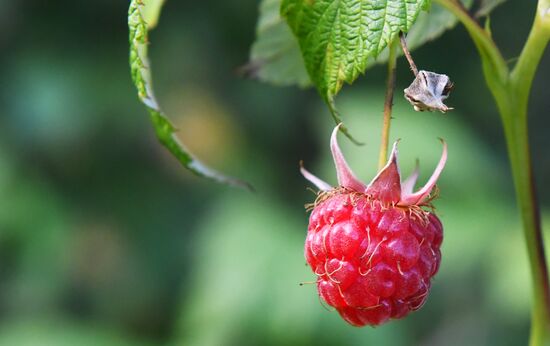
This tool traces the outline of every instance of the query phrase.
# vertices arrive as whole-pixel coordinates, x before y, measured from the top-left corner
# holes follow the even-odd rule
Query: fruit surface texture
[[[385,205],[379,201],[373,200],[366,195],[341,189],[327,192],[316,205],[311,212],[305,246],[305,257],[312,270],[317,276],[317,286],[320,297],[329,305],[334,307],[347,322],[355,326],[372,325],[379,325],[391,319],[401,318],[421,307],[427,299],[432,277],[437,273],[441,258],[440,246],[443,238],[443,229],[440,221],[433,213],[414,207],[404,207]]]

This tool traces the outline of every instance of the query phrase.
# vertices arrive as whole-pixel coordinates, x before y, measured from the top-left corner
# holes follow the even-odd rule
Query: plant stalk
[[[388,71],[384,106],[382,131],[380,151],[379,156],[379,164],[378,166],[379,170],[386,165],[389,141],[389,136],[393,103],[393,99],[395,87],[396,73],[396,64],[397,56],[396,52],[399,38],[396,38],[389,46]]]
[[[550,26],[543,21],[544,16],[536,14],[531,31],[517,63],[510,75],[508,90],[509,95],[507,99],[495,97],[503,121],[518,203],[522,216],[524,231],[533,281],[532,323],[531,327],[530,346],[550,345],[550,294],[548,269],[544,247],[544,242],[539,209],[537,202],[535,184],[533,175],[528,133],[528,102],[533,80],[540,60],[550,39]]]
[[[512,103],[500,99],[496,101],[503,119],[509,119],[504,122],[504,128],[518,205],[522,218],[523,229],[527,247],[532,279],[532,308],[530,346],[550,345],[550,301],[548,273],[539,209],[537,202],[528,137],[528,128],[526,118],[527,108],[522,106],[523,100],[518,100]]]
[[[550,39],[550,12],[544,15],[539,12],[544,11],[549,11],[550,5],[546,10],[539,5],[539,9],[536,14],[534,20],[530,33],[521,53],[516,65],[510,75],[510,82],[515,94],[517,94],[522,102],[521,107],[527,109],[529,96],[534,77],[538,66]],[[523,115],[527,117],[527,112]]]
[[[435,0],[458,17],[471,36],[481,56],[485,80],[496,102],[503,124],[518,206],[521,214],[532,279],[532,319],[529,346],[550,346],[550,295],[548,271],[544,248],[544,242],[533,174],[529,143],[527,118],[529,95],[538,64],[550,39],[550,0],[540,0],[530,34],[513,71],[509,72],[503,58],[488,32],[481,27],[456,0]]]

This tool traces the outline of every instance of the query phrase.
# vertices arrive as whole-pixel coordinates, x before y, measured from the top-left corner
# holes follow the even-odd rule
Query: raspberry
[[[336,189],[323,196],[323,200],[317,203],[311,214],[305,246],[305,258],[318,277],[317,284],[319,294],[327,304],[334,307],[346,321],[353,325],[379,325],[391,318],[402,318],[412,311],[419,309],[426,300],[432,278],[439,268],[442,227],[436,216],[430,212],[419,209],[388,205],[367,195],[343,189]]]
[[[395,143],[389,161],[368,186],[357,180],[347,165],[336,142],[337,126],[332,135],[331,146],[340,186],[333,188],[301,167],[303,175],[321,190],[311,212],[305,246],[305,259],[317,276],[317,287],[319,295],[327,304],[335,308],[344,320],[355,326],[380,325],[391,319],[399,319],[422,307],[426,300],[431,286],[431,280],[438,270],[441,258],[440,248],[443,236],[442,224],[430,208],[433,198],[430,194],[445,164],[447,155],[445,142],[442,157],[434,173],[426,185],[414,194],[413,189],[418,173],[418,167],[410,178],[401,183],[397,162],[397,152]]]

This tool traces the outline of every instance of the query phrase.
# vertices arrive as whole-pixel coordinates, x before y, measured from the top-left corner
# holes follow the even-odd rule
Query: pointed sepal
[[[399,204],[404,206],[411,205],[418,205],[424,203],[428,198],[434,187],[435,186],[440,175],[445,166],[447,158],[447,146],[446,142],[442,139],[440,139],[443,145],[443,151],[440,160],[428,182],[419,190],[417,192],[403,195]]]
[[[385,203],[398,203],[401,198],[401,188],[399,168],[397,162],[397,146],[398,142],[395,142],[387,164],[380,171],[367,187],[366,194],[380,200]]]
[[[418,160],[417,160],[413,171],[407,179],[401,183],[401,190],[402,196],[412,194],[419,175],[419,164]]]
[[[327,183],[319,178],[308,171],[303,167],[303,163],[304,162],[300,161],[300,171],[303,176],[320,190],[323,191],[328,191],[332,189],[332,187]]]
[[[330,145],[337,173],[338,184],[343,187],[359,192],[363,193],[365,191],[366,187],[361,181],[357,179],[352,171],[348,165],[344,157],[338,144],[337,137],[338,131],[341,125],[341,123],[334,128],[331,137]]]

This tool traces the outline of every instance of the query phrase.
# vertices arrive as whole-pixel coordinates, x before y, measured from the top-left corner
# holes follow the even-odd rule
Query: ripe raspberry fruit
[[[443,238],[442,224],[429,207],[432,199],[430,194],[445,164],[447,155],[446,145],[443,141],[443,154],[436,169],[426,185],[414,194],[413,189],[418,176],[418,167],[408,179],[401,183],[397,159],[397,142],[393,147],[388,163],[367,186],[358,180],[348,166],[339,148],[336,137],[338,130],[336,126],[331,137],[331,148],[337,171],[339,187],[333,188],[301,167],[302,174],[321,190],[311,212],[305,246],[305,259],[317,276],[318,295],[329,305],[335,308],[344,320],[355,326],[380,325],[391,319],[399,319],[420,308],[425,302],[430,289],[432,277],[437,273],[441,258],[440,246]]]

